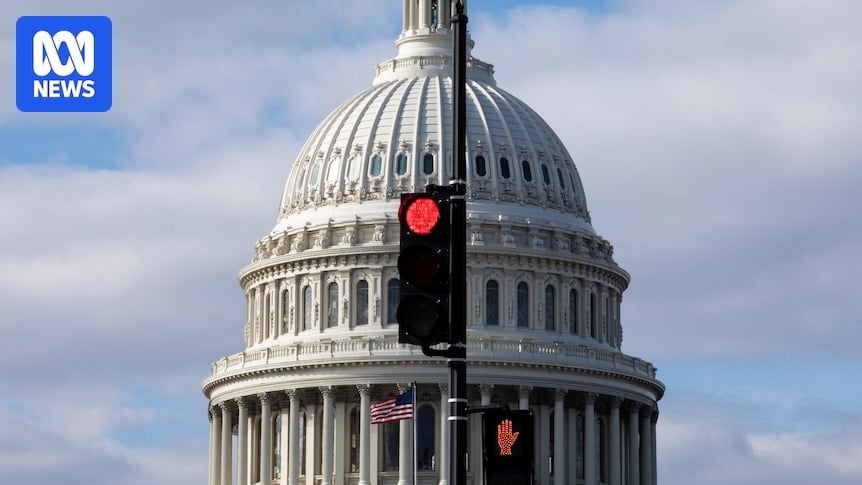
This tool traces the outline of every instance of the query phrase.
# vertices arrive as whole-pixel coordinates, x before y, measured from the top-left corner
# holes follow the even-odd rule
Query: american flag
[[[371,406],[371,424],[378,424],[403,420],[413,418],[413,390],[411,389],[400,395],[375,404]]]

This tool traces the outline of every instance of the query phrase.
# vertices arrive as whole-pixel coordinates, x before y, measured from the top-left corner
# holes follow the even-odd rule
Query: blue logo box
[[[26,112],[107,112],[112,106],[112,22],[107,16],[21,16],[16,23],[16,103],[19,110]]]

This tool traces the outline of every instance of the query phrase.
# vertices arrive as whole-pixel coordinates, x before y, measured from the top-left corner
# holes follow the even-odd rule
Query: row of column
[[[583,398],[583,483],[577,479],[576,409],[565,407],[566,390],[556,390],[552,407],[545,404],[534,405],[536,416],[535,477],[540,485],[562,485],[580,483],[587,485],[656,485],[655,429],[657,414],[653,407],[611,396],[607,402],[608,413],[601,416],[607,421],[606,475],[600,483],[600,443],[596,405],[599,395],[588,393]],[[260,428],[250,428],[254,417],[249,415],[250,396],[243,397],[219,403],[210,408],[211,426],[209,468],[209,485],[233,485],[233,437],[234,410],[237,424],[236,465],[237,485],[273,484],[273,394],[261,393],[256,396],[260,406]],[[280,439],[280,485],[300,485],[300,444],[303,431],[300,421],[300,402],[297,390],[287,390],[288,404],[281,406]],[[333,389],[327,386],[319,388],[323,403],[322,442],[312,447],[305,441],[308,451],[319,450],[322,485],[346,482],[335,477],[336,438],[335,429],[335,407]],[[360,398],[359,461],[359,485],[371,485],[378,482],[371,477],[370,385],[356,385]],[[449,462],[445,447],[449,440],[448,409],[448,393],[445,386],[441,386],[436,464],[439,475],[439,485],[448,485]],[[404,419],[400,424],[398,485],[413,484],[412,422]],[[477,485],[483,475],[481,420],[476,419],[471,422],[470,470]],[[530,409],[531,387],[520,387],[518,409]],[[493,386],[485,385],[480,387],[481,405],[491,405]],[[552,425],[554,439],[551,451],[549,431]],[[553,423],[548,422],[550,409],[553,409]],[[554,457],[552,469],[548,466],[552,452]],[[314,476],[313,471],[308,470],[306,476]]]
[[[404,0],[403,11],[402,31],[407,32],[419,29],[427,29],[431,27],[444,28],[448,28],[450,17],[451,19],[451,0],[437,0],[436,2],[432,0]],[[435,7],[437,11],[437,17],[435,20],[433,10]]]

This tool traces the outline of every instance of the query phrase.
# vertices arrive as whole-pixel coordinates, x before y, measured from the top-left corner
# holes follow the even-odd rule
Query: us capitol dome
[[[337,107],[310,135],[294,161],[282,195],[274,228],[256,243],[253,261],[239,271],[239,283],[246,295],[245,350],[216,360],[202,388],[209,401],[210,435],[209,484],[402,485],[413,483],[413,424],[410,420],[370,425],[370,406],[416,385],[416,474],[421,485],[448,485],[448,370],[444,359],[425,357],[419,347],[397,343],[399,223],[396,215],[401,193],[423,191],[427,184],[448,185],[453,155],[452,104],[452,7],[448,1],[404,0],[403,30],[396,42],[397,56],[377,65],[372,85]],[[496,85],[493,65],[469,56],[468,42],[467,118],[467,276],[468,396],[470,405],[500,405],[533,410],[535,418],[535,484],[656,485],[656,404],[665,391],[651,363],[622,352],[621,300],[631,278],[614,260],[613,247],[593,229],[581,180],[571,155],[549,125],[525,103]],[[482,484],[481,415],[470,414],[468,484]]]

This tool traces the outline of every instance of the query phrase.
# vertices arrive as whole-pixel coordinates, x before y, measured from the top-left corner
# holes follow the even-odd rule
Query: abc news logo
[[[25,16],[18,19],[16,31],[17,51],[17,74],[16,99],[20,111],[107,111],[111,106],[112,91],[111,76],[111,23],[109,18],[104,16],[52,17]]]

